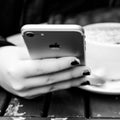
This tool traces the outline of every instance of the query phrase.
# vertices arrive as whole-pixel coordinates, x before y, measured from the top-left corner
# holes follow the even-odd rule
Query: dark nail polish
[[[80,84],[82,86],[86,85],[90,85],[90,82],[88,81],[86,81]]]
[[[71,65],[75,66],[73,65],[79,65],[79,62],[75,60],[72,62],[71,61]]]
[[[84,76],[89,75],[90,75],[90,71],[87,70],[83,72],[83,74]]]

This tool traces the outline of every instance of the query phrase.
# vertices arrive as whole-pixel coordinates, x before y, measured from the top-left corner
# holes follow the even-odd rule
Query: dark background
[[[19,32],[22,25],[30,23],[40,23],[47,22],[53,24],[70,24],[74,23],[75,24],[79,24],[83,26],[89,24],[99,22],[119,22],[120,20],[120,13],[119,15],[120,7],[120,0],[0,0],[0,35],[6,37],[10,35],[15,34]]]

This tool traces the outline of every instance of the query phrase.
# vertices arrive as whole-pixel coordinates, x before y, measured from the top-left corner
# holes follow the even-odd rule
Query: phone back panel
[[[28,31],[23,33],[23,37],[27,46],[29,52],[33,60],[34,59],[47,58],[51,58],[55,57],[56,58],[70,56],[75,56],[79,58],[81,62],[81,65],[85,65],[85,45],[84,36],[80,33],[82,32],[74,31]],[[31,33],[34,35],[29,35],[29,33]]]

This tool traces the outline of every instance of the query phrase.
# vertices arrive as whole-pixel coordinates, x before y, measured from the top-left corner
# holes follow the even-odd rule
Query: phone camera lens
[[[35,36],[34,35],[34,33],[32,32],[26,32],[26,36],[31,37]]]

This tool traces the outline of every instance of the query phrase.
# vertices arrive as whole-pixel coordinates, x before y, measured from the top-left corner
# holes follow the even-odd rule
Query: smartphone
[[[81,65],[85,65],[85,47],[84,32],[83,28],[79,25],[65,25],[67,24],[59,25],[54,25],[47,24],[49,25],[31,24],[27,24],[29,25],[25,25],[21,28],[21,32],[26,45],[28,49],[30,55],[32,59],[52,58],[57,58],[61,57],[74,56],[80,59],[81,63]]]

